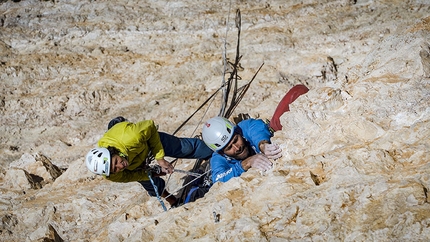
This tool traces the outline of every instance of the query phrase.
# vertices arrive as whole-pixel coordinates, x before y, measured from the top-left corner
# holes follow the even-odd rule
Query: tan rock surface
[[[0,119],[1,241],[340,241],[430,241],[430,205],[428,195],[430,187],[430,34],[430,3],[426,1],[369,1],[365,0],[305,1],[174,1],[4,1],[0,2]],[[221,84],[223,69],[223,50],[231,61],[234,57],[237,37],[234,20],[235,9],[241,9],[242,25],[240,46],[243,84],[253,77],[260,65],[264,65],[234,114],[247,113],[254,117],[270,119],[278,102],[293,85],[303,83],[311,90],[291,105],[291,111],[280,118],[284,128],[272,139],[283,147],[283,157],[275,162],[274,169],[264,174],[253,170],[224,184],[215,184],[204,198],[164,213],[156,198],[150,198],[138,183],[121,184],[109,182],[88,172],[83,162],[86,152],[98,142],[111,118],[122,114],[132,121],[155,119],[161,131],[174,132]],[[191,137],[200,133],[201,121],[219,113],[219,94],[206,113],[201,111],[180,130],[179,136]],[[172,174],[168,184],[169,190],[176,191],[182,184],[182,174]],[[184,169],[190,169],[194,160],[180,160],[178,166]]]

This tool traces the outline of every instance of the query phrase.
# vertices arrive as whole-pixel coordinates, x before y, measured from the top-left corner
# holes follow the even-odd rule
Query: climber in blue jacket
[[[262,119],[247,119],[240,122],[236,125],[222,117],[215,117],[210,119],[204,124],[202,132],[203,139],[207,146],[214,151],[210,161],[212,172],[212,180],[214,183],[218,181],[225,182],[234,177],[237,177],[252,167],[264,171],[269,170],[272,165],[270,159],[276,159],[281,157],[281,148],[276,144],[272,144],[270,139],[273,135],[268,126]]]
[[[209,148],[214,151],[210,160],[212,172],[212,179],[213,183],[218,181],[225,182],[234,177],[238,177],[244,172],[251,168],[255,168],[264,171],[269,170],[272,166],[270,159],[276,159],[282,156],[282,149],[276,144],[272,144],[270,139],[275,131],[283,130],[280,122],[280,118],[282,114],[289,111],[289,105],[293,102],[300,96],[308,92],[309,89],[305,86],[300,84],[295,86],[288,91],[278,105],[272,118],[267,125],[262,119],[247,119],[235,125],[228,120],[222,117],[215,117],[210,119],[204,124],[202,132],[203,140]]]

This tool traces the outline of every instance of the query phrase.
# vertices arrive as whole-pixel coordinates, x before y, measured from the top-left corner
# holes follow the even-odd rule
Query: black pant
[[[159,131],[160,140],[163,146],[164,151],[166,156],[174,158],[200,159],[209,159],[213,152],[201,139],[195,138],[179,138],[175,136],[165,133]],[[144,188],[150,196],[156,196],[154,187],[149,180],[147,181],[138,181]],[[158,193],[160,197],[165,187],[165,182],[162,178],[158,177],[153,177],[154,184],[157,186]]]

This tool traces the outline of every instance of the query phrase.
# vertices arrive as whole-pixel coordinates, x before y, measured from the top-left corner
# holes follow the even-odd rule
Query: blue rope
[[[152,178],[151,172],[149,170],[148,172],[148,176],[150,180],[150,181],[153,186],[154,187],[157,198],[161,205],[165,212],[166,210],[167,212],[167,209],[158,192],[158,189],[154,182]]]

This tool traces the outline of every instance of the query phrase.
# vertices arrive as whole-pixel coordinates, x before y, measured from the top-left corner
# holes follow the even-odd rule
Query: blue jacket
[[[218,152],[214,152],[211,157],[210,161],[212,172],[212,179],[213,183],[218,181],[225,182],[234,177],[238,177],[245,171],[241,164],[242,160],[236,160],[228,156],[219,154]],[[242,133],[242,135],[250,144],[253,149],[256,153],[260,153],[258,145],[262,140],[270,141],[270,138],[273,136],[269,129],[267,125],[263,120],[259,119],[248,119],[240,122],[236,127],[236,129],[239,127]]]

